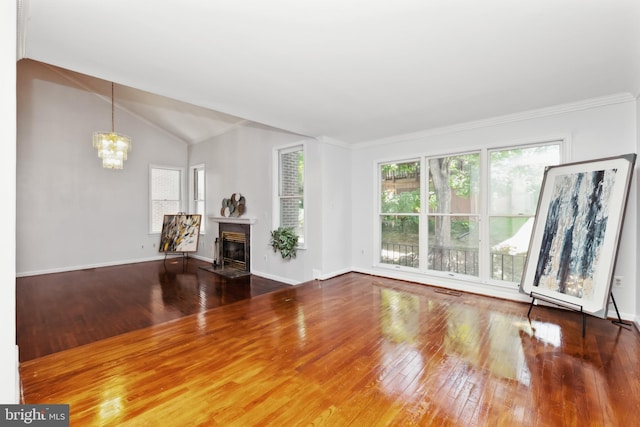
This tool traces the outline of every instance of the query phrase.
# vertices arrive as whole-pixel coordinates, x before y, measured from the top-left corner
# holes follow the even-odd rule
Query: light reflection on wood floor
[[[538,306],[527,320],[528,305],[467,294],[457,296],[438,293],[430,287],[352,273],[322,282],[313,282],[263,295],[22,363],[23,400],[27,403],[70,403],[72,425],[269,425],[280,426],[305,425],[446,425],[565,426],[600,425],[623,426],[636,424],[640,413],[640,336],[635,328],[623,329],[606,320],[588,317],[586,338],[581,338],[581,318],[575,313]]]
[[[287,284],[255,276],[247,276],[231,280],[203,269],[211,264],[191,258],[184,266],[182,259],[170,258],[165,261],[156,261],[18,278],[16,286],[16,313],[17,339],[20,351],[20,361],[24,361],[146,327],[167,322],[283,288],[289,288]]]

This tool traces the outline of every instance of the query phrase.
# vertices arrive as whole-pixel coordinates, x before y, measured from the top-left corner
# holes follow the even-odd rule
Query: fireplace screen
[[[246,271],[247,267],[246,234],[235,232],[222,232],[222,266]]]

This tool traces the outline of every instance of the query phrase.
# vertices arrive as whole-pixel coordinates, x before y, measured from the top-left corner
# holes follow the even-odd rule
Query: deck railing
[[[473,276],[479,276],[479,258],[477,249],[431,246],[427,260],[429,269]],[[491,279],[513,282],[519,282],[523,272],[526,258],[526,254],[518,255],[513,255],[505,253],[491,251],[490,256]],[[381,252],[381,262],[389,264],[417,268],[419,267],[419,247],[416,245],[396,243],[382,243]]]

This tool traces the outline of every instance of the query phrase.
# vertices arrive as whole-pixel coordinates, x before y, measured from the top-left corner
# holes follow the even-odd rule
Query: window
[[[382,164],[379,171],[381,190],[381,199],[379,216],[381,241],[380,262],[390,264],[417,268],[419,260],[419,237],[421,202],[420,169],[421,165],[420,161],[409,161],[401,163]]]
[[[278,199],[274,205],[274,221],[278,221],[274,224],[274,228],[280,227],[293,227],[299,237],[299,244],[303,245],[305,236],[304,193],[304,170],[305,162],[303,145],[296,145],[296,146],[284,148],[276,150],[277,156],[277,169],[278,173],[277,186]]]
[[[472,152],[431,157],[409,161],[379,164],[380,190],[380,206],[378,214],[380,264],[411,268],[426,272],[466,276],[484,281],[519,283],[522,274],[545,167],[561,163],[561,140],[541,144],[506,148],[487,148]]]
[[[181,211],[182,201],[181,197],[182,169],[176,168],[150,166],[150,233],[160,233],[162,230],[163,219],[165,214],[175,214]]]
[[[204,165],[199,165],[191,168],[192,175],[191,178],[192,182],[191,203],[191,213],[199,214],[202,215],[203,221],[201,221],[200,233],[204,235],[206,221],[204,221],[205,213],[205,169]]]
[[[466,154],[428,159],[429,180],[428,239],[428,269],[433,270],[459,273],[472,276],[479,276],[479,264],[478,259],[480,238],[479,161],[480,157],[479,153]]]
[[[492,279],[514,282],[520,282],[524,267],[544,173],[545,166],[558,164],[560,159],[560,144],[550,144],[521,148],[489,150],[489,192],[488,197],[489,215],[490,270]]]

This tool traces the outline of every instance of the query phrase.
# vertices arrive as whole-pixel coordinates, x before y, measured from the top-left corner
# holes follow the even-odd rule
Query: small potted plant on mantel
[[[279,251],[283,259],[287,260],[292,258],[296,258],[298,241],[299,237],[296,233],[293,227],[280,227],[275,230],[271,231],[271,237],[270,244],[275,253]]]

